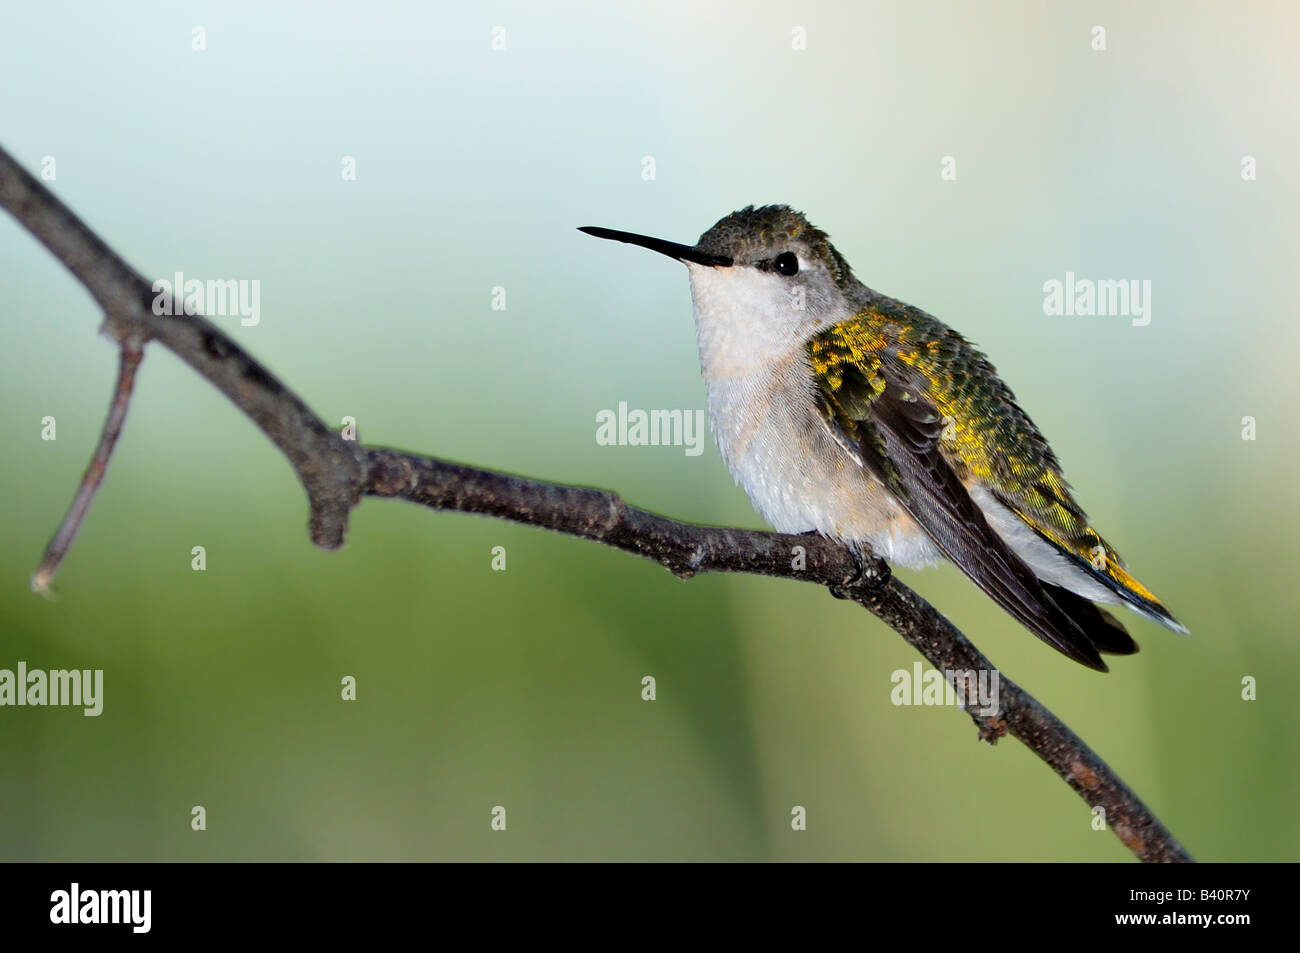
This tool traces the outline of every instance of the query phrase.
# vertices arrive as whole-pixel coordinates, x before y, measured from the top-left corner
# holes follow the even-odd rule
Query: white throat
[[[717,267],[687,263],[690,276],[702,373],[706,382],[760,373],[766,368],[786,360],[801,347],[812,331],[811,316],[798,310],[779,276],[747,266]]]

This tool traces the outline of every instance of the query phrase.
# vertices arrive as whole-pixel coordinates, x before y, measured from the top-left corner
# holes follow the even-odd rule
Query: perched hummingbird
[[[1138,648],[1117,618],[1093,603],[1123,605],[1178,632],[1187,631],[1149,590],[1128,573],[1117,552],[1099,535],[1074,499],[1054,453],[985,356],[954,330],[917,308],[876,292],[859,281],[825,234],[788,206],[746,207],[721,219],[692,246],[594,226],[580,229],[589,234],[642,246],[683,262],[688,269],[711,429],[732,476],[765,520],[781,533],[816,532],[905,567],[920,568],[947,557],[997,603],[1049,645],[1092,669],[1108,670],[1099,653],[1133,654]]]

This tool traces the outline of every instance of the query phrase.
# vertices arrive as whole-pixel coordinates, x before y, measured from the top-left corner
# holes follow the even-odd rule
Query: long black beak
[[[578,228],[583,232],[599,238],[614,240],[640,246],[665,255],[678,261],[687,262],[716,267],[729,267],[733,265],[733,258],[702,253],[694,247],[627,232],[614,230],[601,227],[588,226]]]

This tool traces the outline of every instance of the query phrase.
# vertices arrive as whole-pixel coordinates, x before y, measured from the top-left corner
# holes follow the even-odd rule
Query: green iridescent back
[[[943,417],[939,451],[964,482],[977,481],[1050,542],[1139,596],[1154,601],[1154,597],[1126,571],[1118,555],[1089,524],[1086,516],[1073,497],[1052,449],[983,354],[955,331],[919,309],[878,296],[867,309],[813,337],[808,343],[808,359],[831,424],[871,447],[880,445],[870,420],[873,404],[885,391],[887,370],[894,370],[918,392],[907,396],[926,401]]]

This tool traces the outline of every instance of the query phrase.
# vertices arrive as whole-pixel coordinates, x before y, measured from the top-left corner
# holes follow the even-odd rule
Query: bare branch
[[[350,508],[358,501],[362,460],[358,447],[328,429],[296,395],[212,323],[197,315],[155,314],[153,284],[131,268],[56,197],[0,147],[0,205],[7,209],[70,270],[101,306],[109,331],[120,341],[130,338],[159,341],[217,387],[259,427],[287,456],[307,492],[310,512],[309,529],[313,541],[324,548],[338,548],[344,540]]]
[[[368,449],[365,495],[401,498],[436,509],[488,515],[579,536],[652,559],[684,579],[698,572],[743,572],[828,585],[835,595],[857,602],[895,630],[940,672],[996,671],[996,667],[958,629],[919,595],[891,575],[882,560],[862,567],[845,547],[817,535],[796,536],[680,523],[627,505],[619,496],[605,491],[551,484],[382,449]],[[1001,672],[999,715],[986,717],[968,708],[984,739],[992,743],[1008,732],[1030,748],[1091,806],[1104,805],[1108,825],[1129,849],[1143,861],[1191,861],[1190,856],[1136,795],[1103,760],[1050,711]],[[794,560],[794,547],[803,547],[803,560]]]
[[[43,558],[31,578],[32,591],[48,595],[54,575],[74,540],[106,473],[107,466],[124,424],[134,384],[135,375],[143,355],[143,344],[138,339],[123,342],[120,349],[119,374],[109,412],[102,431],[99,443],[66,515],[47,547]]]
[[[178,355],[237,404],[287,456],[309,495],[311,539],[329,549],[342,544],[350,509],[364,495],[405,499],[432,508],[493,516],[590,539],[654,560],[682,578],[707,571],[751,573],[818,583],[863,606],[900,634],[941,672],[997,670],[940,612],[890,574],[883,561],[861,561],[842,546],[817,536],[797,536],[679,523],[627,505],[617,495],[599,490],[550,484],[386,449],[367,449],[330,431],[294,394],[215,326],[198,316],[162,316],[152,313],[153,287],[128,266],[56,198],[0,148],[0,203],[55,254],[97,299],[118,339],[157,340]],[[1023,689],[1001,676],[999,715],[969,713],[988,742],[1010,733],[1030,748],[1091,806],[1105,806],[1108,826],[1143,861],[1190,861],[1190,856],[1129,787],[1072,731]],[[803,560],[794,560],[795,546],[803,547]]]
[[[711,528],[680,523],[631,507],[615,494],[600,490],[551,484],[382,449],[366,450],[368,467],[363,489],[365,495],[406,499],[432,508],[493,516],[590,539],[652,559],[682,578],[706,571],[741,572],[835,584],[846,583],[859,575],[860,565],[846,548],[818,535],[796,536],[736,529]],[[791,569],[793,546],[805,547],[807,569],[800,571]],[[879,574],[889,574],[882,561],[872,568]]]

